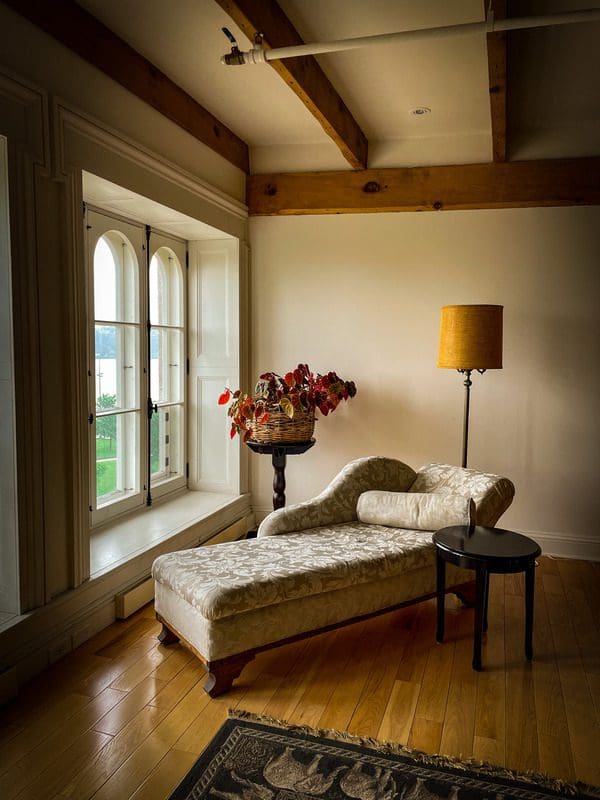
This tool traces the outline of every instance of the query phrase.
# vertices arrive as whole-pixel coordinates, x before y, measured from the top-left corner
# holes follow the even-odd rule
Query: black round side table
[[[482,633],[487,630],[487,617],[490,574],[507,574],[525,571],[525,656],[530,661],[534,655],[532,646],[535,572],[535,560],[541,553],[541,549],[535,541],[521,534],[503,529],[472,525],[446,527],[436,532],[433,536],[436,552],[437,588],[437,623],[436,640],[441,643],[444,638],[445,562],[476,571],[476,596],[474,629],[473,670],[482,670],[481,655]]]
[[[252,451],[262,454],[271,454],[274,471],[273,488],[273,508],[276,510],[285,506],[285,470],[287,455],[301,454],[312,448],[316,441],[314,438],[305,442],[270,444],[266,444],[250,440],[246,442]]]

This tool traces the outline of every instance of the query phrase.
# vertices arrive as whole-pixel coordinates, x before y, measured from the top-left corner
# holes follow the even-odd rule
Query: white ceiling
[[[351,168],[306,108],[268,64],[225,67],[219,59],[230,47],[220,28],[229,27],[244,51],[251,44],[214,0],[79,0],[80,4],[138,50],[250,145],[252,172],[339,169]],[[321,56],[317,59],[369,139],[369,167],[487,162],[492,158],[486,37],[476,35],[424,42],[403,43]],[[517,158],[557,157],[599,154],[600,142],[600,24],[509,33],[509,154]],[[485,0],[298,0],[279,0],[279,4],[307,43],[403,30],[482,21]],[[586,0],[521,0],[509,4],[509,15],[538,14],[586,8]],[[432,113],[416,117],[409,112],[418,105],[430,108]]]

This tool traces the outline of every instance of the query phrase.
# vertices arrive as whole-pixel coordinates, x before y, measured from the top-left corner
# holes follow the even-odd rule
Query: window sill
[[[108,572],[159,544],[188,531],[214,513],[228,506],[238,499],[238,495],[207,492],[187,491],[171,499],[164,500],[112,522],[90,532],[90,578],[96,578]]]

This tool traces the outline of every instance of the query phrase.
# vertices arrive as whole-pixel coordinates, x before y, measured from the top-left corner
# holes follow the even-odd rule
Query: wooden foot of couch
[[[254,658],[254,654],[241,654],[222,659],[209,662],[206,664],[208,672],[207,678],[203,688],[211,697],[216,697],[228,691],[231,687],[234,679],[240,675],[245,665]]]
[[[471,608],[475,607],[475,581],[471,581],[452,588],[448,591],[454,594],[467,608]]]
[[[161,630],[157,637],[161,644],[168,645],[174,644],[180,641],[179,637],[168,628],[163,621]]]

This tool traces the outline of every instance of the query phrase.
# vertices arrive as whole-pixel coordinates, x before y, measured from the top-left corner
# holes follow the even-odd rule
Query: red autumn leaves
[[[292,419],[296,410],[301,410],[305,412],[318,410],[325,416],[334,411],[342,400],[346,400],[355,396],[356,387],[353,381],[345,381],[332,371],[325,374],[314,375],[307,364],[299,364],[294,370],[286,373],[284,377],[272,372],[262,374],[257,382],[253,394],[247,394],[237,390],[233,392],[226,388],[217,400],[220,405],[226,405],[231,402],[227,412],[232,421],[230,433],[232,439],[238,432],[245,442],[251,437],[253,428],[267,421],[270,411],[281,411]]]

